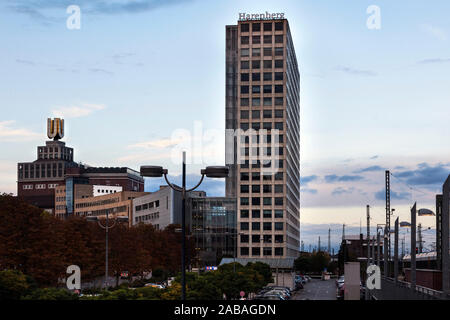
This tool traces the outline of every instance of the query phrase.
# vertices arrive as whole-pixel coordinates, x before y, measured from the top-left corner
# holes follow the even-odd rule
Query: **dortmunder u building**
[[[230,168],[230,175],[226,182],[226,197],[236,197],[237,201],[238,258],[290,258],[298,256],[300,243],[300,75],[288,22],[285,18],[266,20],[265,16],[258,20],[240,20],[237,25],[226,26],[226,161]],[[240,136],[235,133],[240,130],[245,136]],[[265,136],[260,133],[265,132]]]

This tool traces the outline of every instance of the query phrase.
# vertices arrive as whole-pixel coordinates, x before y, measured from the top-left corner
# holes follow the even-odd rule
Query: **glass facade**
[[[190,208],[191,234],[194,239],[196,255],[195,261],[191,261],[192,266],[202,268],[206,266],[217,266],[223,257],[234,257],[236,254],[236,240],[237,236],[236,219],[236,200],[234,199],[219,197],[192,197],[188,199],[188,208]]]

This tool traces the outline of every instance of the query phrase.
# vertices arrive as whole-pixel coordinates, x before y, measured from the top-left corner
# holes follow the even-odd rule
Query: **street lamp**
[[[434,211],[427,209],[422,209],[416,210],[416,204],[415,202],[411,210],[411,223],[405,222],[401,222],[401,226],[407,227],[411,227],[411,248],[410,252],[411,258],[411,289],[414,291],[416,287],[416,218],[417,214],[420,216],[434,216]]]
[[[182,273],[182,300],[185,300],[186,295],[185,272],[185,251],[186,245],[185,240],[186,236],[185,219],[185,209],[186,192],[191,192],[200,186],[205,176],[211,178],[224,178],[228,177],[229,169],[227,166],[210,166],[201,170],[201,178],[195,187],[186,190],[186,152],[183,151],[182,174],[182,186],[181,188],[171,183],[167,178],[168,170],[160,166],[141,166],[140,171],[141,176],[148,177],[160,177],[164,176],[165,180],[170,187],[174,190],[182,193],[182,259],[181,263]]]
[[[417,210],[418,216],[435,216],[435,214],[432,210],[424,208]]]
[[[379,230],[383,230],[383,226],[385,226],[385,224],[377,224],[376,228],[377,234],[377,267],[378,265],[380,268],[381,262],[380,264],[381,250],[381,246],[380,248],[381,242],[380,240],[381,236]],[[383,259],[384,261],[384,258]]]
[[[103,225],[98,217],[99,216],[89,216],[85,219],[90,222],[97,222],[100,227],[104,229],[105,229],[105,283],[105,287],[107,291],[108,289],[108,237],[109,229],[113,228],[117,223],[124,223],[128,222],[128,216],[119,216],[115,217],[113,221],[113,225],[109,226],[109,210],[106,210],[106,216],[105,225]]]
[[[402,221],[401,223],[400,221],[400,227],[404,227],[409,228],[411,227],[411,224],[410,223],[406,221]]]

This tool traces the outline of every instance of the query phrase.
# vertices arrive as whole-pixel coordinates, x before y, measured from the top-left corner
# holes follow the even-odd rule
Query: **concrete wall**
[[[275,285],[288,287],[292,290],[294,289],[294,285],[295,273],[288,271],[284,271],[280,269],[279,271],[278,269],[278,282],[277,279],[277,274],[276,270],[272,270],[273,282],[268,285]]]
[[[142,217],[146,216],[150,218],[141,222],[148,223],[158,227],[158,229],[163,229],[169,225],[174,223],[173,218],[173,192],[171,188],[167,187],[168,188],[162,188],[159,190],[150,194],[133,199],[132,213],[132,224],[134,225],[138,223],[136,220],[137,217]],[[135,207],[158,201],[159,201],[159,206],[141,210],[137,212]]]

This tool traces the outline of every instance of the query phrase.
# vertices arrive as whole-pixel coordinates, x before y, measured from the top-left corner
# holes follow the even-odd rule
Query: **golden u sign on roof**
[[[53,120],[49,118],[48,117],[47,130],[47,134],[49,139],[52,139],[56,141],[63,138],[64,136],[64,120],[59,118],[54,118]]]

